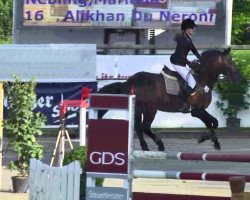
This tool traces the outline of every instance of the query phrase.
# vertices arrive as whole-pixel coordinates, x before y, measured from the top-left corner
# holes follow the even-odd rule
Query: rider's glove
[[[199,60],[196,60],[192,61],[189,65],[190,68],[196,71],[197,69],[198,71],[201,67],[201,64]]]

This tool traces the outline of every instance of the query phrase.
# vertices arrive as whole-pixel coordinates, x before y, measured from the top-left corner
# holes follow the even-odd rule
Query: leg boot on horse
[[[218,120],[211,115],[205,110],[208,106],[208,105],[204,104],[204,103],[206,99],[206,94],[203,93],[205,92],[200,92],[198,91],[192,95],[190,95],[189,100],[192,108],[191,111],[192,116],[195,117],[199,118],[206,126],[210,131],[210,133],[205,135],[200,135],[202,136],[198,139],[198,143],[201,143],[209,139],[214,143],[214,147],[216,150],[220,150],[221,149],[220,144],[218,140],[217,134],[216,134],[215,130],[218,126]],[[208,103],[209,104],[209,100]]]

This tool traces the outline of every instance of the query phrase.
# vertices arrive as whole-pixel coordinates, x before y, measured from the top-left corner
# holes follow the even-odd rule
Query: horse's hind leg
[[[161,139],[162,138],[158,138],[160,137],[156,136],[156,134],[152,133],[151,129],[151,125],[155,117],[157,110],[154,110],[152,109],[144,113],[144,118],[142,124],[142,128],[144,133],[146,134],[157,144],[159,152],[160,151],[164,151],[165,149],[164,145]]]
[[[164,151],[165,149],[164,145],[161,139],[161,137],[160,139],[157,135],[156,137],[156,134],[152,133],[151,129],[150,128],[148,129],[144,129],[145,134],[146,134],[153,139],[153,141],[157,144],[159,152],[160,151]]]
[[[149,151],[148,145],[147,144],[143,136],[143,133],[141,128],[142,126],[142,124],[141,119],[142,121],[141,113],[138,113],[134,112],[136,113],[135,116],[135,125],[134,123],[136,133],[137,133],[140,144],[141,147],[143,151]]]

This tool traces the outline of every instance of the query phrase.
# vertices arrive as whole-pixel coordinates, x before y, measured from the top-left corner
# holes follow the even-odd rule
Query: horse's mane
[[[201,57],[214,57],[221,56],[223,53],[220,51],[216,49],[209,49],[211,50],[207,50],[203,52],[202,51]]]
[[[204,63],[206,63],[213,60],[219,56],[222,56],[223,54],[224,53],[219,50],[215,49],[209,49],[211,50],[207,50],[203,52],[202,51],[201,57],[201,61]]]

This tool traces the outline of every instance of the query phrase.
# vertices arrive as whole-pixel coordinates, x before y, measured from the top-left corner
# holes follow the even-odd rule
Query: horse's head
[[[224,75],[232,81],[235,82],[239,82],[241,78],[240,72],[238,68],[236,66],[230,54],[231,49],[229,48],[222,52],[222,56],[219,58],[221,59],[220,62],[222,63],[223,73]]]
[[[217,75],[223,74],[226,78],[234,82],[236,82],[240,81],[241,77],[239,69],[238,70],[230,54],[231,49],[229,48],[222,52],[217,50],[210,50],[206,51],[202,54],[202,58],[206,67],[210,68],[208,69],[210,70]]]

